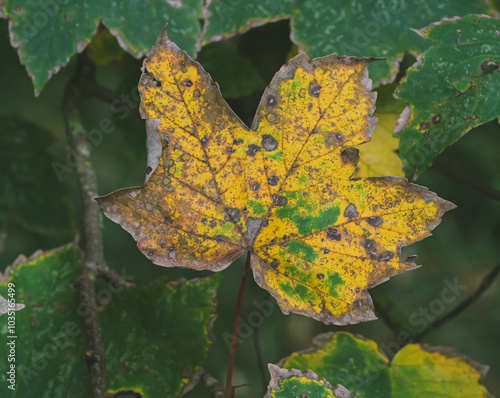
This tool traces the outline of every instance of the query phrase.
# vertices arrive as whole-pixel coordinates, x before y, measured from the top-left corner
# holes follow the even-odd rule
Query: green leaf
[[[183,49],[194,55],[197,35],[201,32],[198,20],[201,16],[203,0],[173,0],[167,1],[157,0],[133,2],[104,2],[88,0],[73,2],[58,0],[33,1],[23,0],[18,1],[6,0],[1,7],[0,13],[11,20],[10,28],[12,45],[17,48],[21,60],[33,81],[36,96],[40,92],[51,76],[59,71],[76,52],[82,52],[94,34],[98,25],[102,21],[118,40],[121,46],[127,51],[138,58],[142,57],[150,48],[160,30],[168,23],[170,34]]]
[[[332,398],[355,398],[347,389],[340,385],[333,386],[327,381],[321,378],[310,370],[302,371],[294,369],[290,370],[284,369],[270,363],[268,366],[271,374],[271,378],[268,389],[268,394],[263,398],[307,398],[311,397]]]
[[[500,21],[483,16],[470,15],[461,19],[443,20],[418,32],[435,44],[421,55],[416,64],[410,69],[396,92],[397,97],[411,104],[402,114],[397,131],[400,138],[400,149],[399,154],[405,164],[405,175],[414,179],[428,167],[436,156],[474,127],[500,117],[500,104],[498,94],[500,90]]]
[[[406,51],[420,54],[428,45],[409,28],[419,28],[442,18],[473,13],[492,14],[492,7],[481,1],[453,0],[409,2],[404,0],[398,1],[374,1],[367,0],[336,2],[334,7],[329,0],[292,0],[280,1],[258,0],[247,2],[240,0],[214,0],[210,7],[211,15],[207,31],[206,43],[246,31],[254,26],[280,19],[291,18],[291,39],[312,58],[326,55],[333,52],[343,55],[386,57],[388,59],[370,64],[370,74],[375,86],[393,81],[399,67],[399,62]]]
[[[184,389],[191,387],[191,378],[204,359],[211,341],[210,332],[215,310],[214,297],[220,278],[209,278],[168,283],[164,278],[149,287],[116,287],[109,285],[97,290],[97,298],[102,310],[99,314],[106,351],[108,371],[108,384],[110,392],[129,391],[140,393],[142,397],[175,397]],[[85,358],[85,335],[82,316],[88,316],[79,304],[79,295],[76,283],[79,273],[80,263],[73,248],[68,246],[50,252],[40,253],[29,259],[21,258],[0,277],[0,296],[8,297],[8,283],[15,284],[15,298],[17,303],[23,301],[27,307],[15,313],[15,331],[8,331],[8,316],[0,316],[0,334],[8,339],[10,335],[15,335],[16,396],[31,397],[48,396],[58,398],[90,396],[89,379]],[[2,343],[0,347],[0,357],[6,358],[10,347]],[[1,372],[0,381],[3,386],[7,385],[7,372]],[[134,277],[124,276],[128,281]]]
[[[390,397],[394,398],[449,397],[489,397],[488,390],[477,382],[485,375],[487,368],[461,355],[453,349],[415,344],[407,345],[398,352],[391,362],[380,350],[375,342],[346,332],[322,334],[315,338],[313,347],[303,352],[294,353],[279,363],[285,368],[309,369],[328,381],[342,384],[358,398],[379,398]]]

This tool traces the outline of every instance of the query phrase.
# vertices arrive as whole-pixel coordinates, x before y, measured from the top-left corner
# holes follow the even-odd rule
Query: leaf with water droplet
[[[320,377],[332,383],[340,383],[358,398],[380,398],[384,397],[405,398],[435,397],[439,396],[454,397],[464,396],[481,398],[492,397],[479,382],[485,375],[488,368],[460,354],[456,350],[444,347],[431,347],[427,345],[409,344],[399,350],[391,361],[372,340],[345,332],[321,334],[314,339],[314,346],[302,352],[296,352],[280,361],[280,367],[287,369],[309,369]],[[393,345],[400,348],[398,343],[394,342],[386,346],[394,353]]]
[[[367,290],[394,275],[416,267],[414,262],[400,259],[401,247],[424,238],[439,223],[441,215],[454,206],[425,189],[396,177],[351,179],[356,167],[357,151],[351,147],[369,140],[376,123],[373,113],[375,98],[366,68],[372,60],[332,55],[310,60],[303,52],[290,60],[275,76],[264,93],[251,128],[246,127],[225,103],[217,87],[199,64],[194,62],[171,41],[163,30],[144,65],[139,87],[142,99],[141,112],[146,119],[160,120],[157,130],[163,149],[157,166],[144,186],[121,190],[97,199],[106,215],[132,234],[142,252],[156,264],[169,267],[179,266],[202,270],[221,271],[246,252],[251,254],[251,264],[256,282],[275,297],[284,313],[299,313],[327,323],[346,324],[374,319],[373,306]]]
[[[403,161],[405,173],[408,178],[414,179],[432,164],[433,159],[447,147],[455,142],[474,127],[500,117],[500,103],[497,98],[500,87],[500,21],[486,16],[469,15],[462,18],[445,19],[419,31],[421,35],[435,44],[418,57],[418,61],[407,73],[396,93],[398,98],[409,103],[409,107],[402,113],[397,132],[400,139],[399,154]]]
[[[346,388],[338,384],[334,386],[326,380],[321,378],[312,371],[307,369],[303,371],[295,369],[288,370],[269,363],[268,367],[271,375],[271,379],[268,387],[268,391],[264,398],[314,398],[318,397],[325,398],[355,398]]]

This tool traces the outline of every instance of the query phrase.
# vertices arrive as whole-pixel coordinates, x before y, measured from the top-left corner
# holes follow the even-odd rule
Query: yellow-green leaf
[[[244,253],[250,252],[255,281],[275,297],[284,313],[295,312],[327,323],[344,324],[374,319],[373,306],[367,290],[396,274],[416,267],[412,260],[400,260],[400,248],[426,237],[439,222],[442,213],[454,207],[426,189],[395,177],[351,179],[356,167],[357,150],[350,147],[369,140],[376,123],[373,113],[375,98],[366,70],[371,60],[333,55],[311,60],[303,53],[291,59],[275,76],[264,93],[251,128],[246,127],[225,103],[216,85],[202,67],[171,42],[163,30],[145,63],[139,86],[142,100],[141,111],[148,124],[149,167],[147,183],[142,187],[124,189],[98,199],[106,215],[132,234],[142,252],[156,264],[220,271]]]
[[[404,178],[403,163],[397,153],[399,145],[399,139],[392,136],[400,115],[404,108],[404,102],[395,99],[392,95],[396,85],[392,84],[378,88],[377,107],[374,115],[378,118],[378,123],[376,128],[370,141],[357,147],[360,153],[360,158],[355,175],[357,177],[399,176]]]
[[[271,375],[271,379],[268,388],[268,392],[264,398],[307,398],[311,397],[332,398],[356,398],[346,389],[341,385],[332,386],[328,381],[317,376],[313,371],[309,370],[302,371],[294,369],[288,370],[269,363],[268,367]]]
[[[460,354],[455,350],[443,347],[431,347],[426,345],[410,344],[401,349],[391,361],[381,352],[375,342],[346,332],[339,332],[320,335],[314,339],[314,347],[303,352],[294,353],[280,362],[281,367],[289,369],[310,369],[320,377],[331,382],[340,383],[358,398],[382,398],[461,397],[476,398],[491,397],[485,387],[478,383],[485,374],[488,368]]]

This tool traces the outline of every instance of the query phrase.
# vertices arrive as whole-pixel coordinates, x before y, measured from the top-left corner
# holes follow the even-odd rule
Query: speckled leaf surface
[[[313,372],[309,370],[302,371],[294,369],[288,370],[269,363],[268,367],[271,375],[271,379],[268,388],[268,392],[264,398],[307,398],[311,397],[332,398],[356,398],[346,389],[340,385],[333,386],[327,381],[319,377]]]
[[[354,177],[368,177],[393,176],[404,177],[403,168],[403,164],[397,152],[399,145],[399,140],[392,135],[395,128],[401,112],[404,108],[404,103],[393,98],[392,93],[395,88],[395,83],[378,88],[377,106],[374,115],[379,120],[370,141],[357,146],[360,158]]]
[[[488,368],[460,354],[453,349],[415,344],[408,345],[401,349],[390,362],[381,352],[375,342],[344,332],[338,332],[317,336],[311,349],[298,353],[294,353],[280,362],[280,366],[287,368],[309,369],[330,382],[334,381],[344,386],[358,398],[381,398],[385,397],[400,398],[441,397],[491,397],[485,387],[479,384],[480,379],[484,376]]]
[[[346,324],[374,319],[372,302],[367,290],[392,276],[416,266],[413,262],[400,260],[400,248],[428,236],[444,212],[454,206],[425,189],[396,177],[350,179],[356,167],[357,151],[349,147],[369,140],[376,123],[372,115],[375,98],[366,70],[370,60],[332,55],[311,60],[303,53],[295,57],[277,73],[264,93],[251,128],[246,127],[224,102],[216,85],[202,68],[171,42],[163,30],[145,65],[139,86],[143,116],[157,126],[156,142],[149,147],[162,150],[156,163],[148,167],[149,178],[145,186],[119,190],[97,200],[106,215],[132,234],[142,252],[156,264],[169,267],[177,266],[216,271],[224,269],[244,253],[250,252],[255,281],[275,297],[284,313],[295,312],[327,323]],[[149,139],[154,142],[154,131]]]
[[[198,380],[195,375],[200,373],[200,367],[207,355],[208,350],[213,340],[212,325],[215,318],[215,294],[220,281],[220,275],[207,278],[169,282],[163,278],[148,286],[131,288],[116,296],[100,315],[103,329],[103,340],[106,347],[108,370],[108,389],[115,394],[133,391],[137,397],[151,398],[162,397],[177,397],[183,392],[191,389]]]
[[[398,70],[399,62],[405,51],[420,53],[427,47],[427,42],[410,30],[421,28],[441,18],[472,13],[492,14],[492,7],[482,0],[444,0],[439,2],[428,0],[413,2],[404,0],[398,1],[387,1],[353,0],[338,2],[333,2],[326,0],[290,0],[280,1],[258,0],[247,2],[240,0],[214,0],[209,9],[211,13],[205,41],[217,40],[277,19],[291,18],[291,39],[310,57],[323,56],[334,52],[340,55],[383,57],[388,57],[386,61],[374,63],[370,67],[370,73],[375,85],[392,81]]]
[[[86,398],[90,392],[89,386],[90,382],[85,360],[85,336],[82,318],[77,312],[78,304],[78,293],[75,283],[78,276],[80,263],[74,250],[70,246],[47,252],[36,252],[30,259],[21,257],[0,276],[0,295],[6,297],[9,282],[15,284],[15,300],[19,303],[23,302],[26,307],[22,310],[15,313],[15,338],[16,391],[7,389],[6,372],[1,372],[0,381],[3,387],[2,397],[36,397],[41,396]],[[0,319],[0,336],[9,336],[7,317],[3,315]],[[7,357],[9,346],[0,344],[0,355],[2,362],[2,368],[8,364],[2,361]]]
[[[396,94],[398,98],[410,104],[402,114],[398,129],[400,140],[400,149],[399,153],[405,164],[405,172],[408,178],[415,178],[431,165],[434,158],[446,148],[476,126],[498,118],[500,114],[500,104],[498,94],[500,90],[500,21],[482,16],[471,15],[461,19],[445,20],[431,25],[420,31],[421,35],[435,43],[422,54],[415,65],[409,69]]]
[[[215,310],[214,296],[220,277],[167,283],[164,279],[147,288],[105,286],[98,290],[97,296],[101,309],[99,313],[106,352],[110,392],[133,391],[143,397],[174,397],[190,385],[193,374],[197,372],[205,357],[211,341],[210,332]],[[80,269],[80,263],[72,246],[67,246],[50,252],[38,252],[30,258],[20,258],[0,276],[0,295],[8,298],[8,283],[14,283],[16,303],[23,301],[26,307],[15,313],[16,357],[16,390],[11,396],[11,389],[5,388],[2,397],[18,396],[35,397],[48,396],[56,398],[79,397],[84,398],[90,396],[90,384],[85,357],[85,335],[82,316],[87,316],[79,303],[79,295],[76,283]],[[8,317],[3,315],[0,319],[0,334],[8,337]],[[7,358],[9,346],[3,343],[0,347],[0,358]],[[7,372],[1,372],[0,380],[5,387]],[[134,276],[122,275],[130,281]]]
[[[36,94],[42,89],[53,74],[68,63],[70,57],[83,50],[90,41],[101,21],[115,35],[123,48],[136,57],[141,57],[149,48],[160,30],[168,23],[171,34],[190,53],[194,53],[197,36],[202,32],[198,21],[202,13],[203,0],[173,0],[167,1],[157,0],[133,2],[106,1],[102,2],[89,0],[74,2],[59,0],[52,0],[35,2],[24,0],[7,0],[1,3],[0,15],[10,20],[11,43],[18,51],[21,61],[26,67],[28,73],[32,79]]]

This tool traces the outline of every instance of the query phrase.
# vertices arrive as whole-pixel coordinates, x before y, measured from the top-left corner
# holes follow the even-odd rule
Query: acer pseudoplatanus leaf
[[[123,189],[97,199],[106,215],[132,234],[142,252],[156,264],[169,267],[179,266],[200,270],[221,271],[243,254],[249,253],[255,281],[274,296],[284,313],[295,312],[327,323],[346,324],[374,319],[373,305],[367,290],[394,275],[416,267],[412,260],[400,260],[400,248],[428,236],[444,212],[454,207],[425,188],[409,183],[403,178],[391,177],[351,179],[356,167],[357,151],[351,147],[369,140],[376,123],[373,113],[376,95],[372,91],[366,68],[372,60],[333,55],[311,60],[303,53],[296,56],[277,73],[264,93],[251,128],[246,127],[224,101],[217,86],[199,64],[193,61],[170,40],[164,29],[145,62],[139,85],[141,96],[141,111],[148,124],[149,175],[145,186]]]

